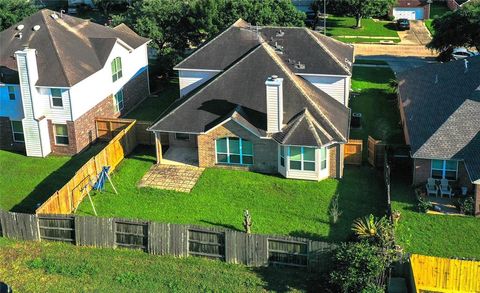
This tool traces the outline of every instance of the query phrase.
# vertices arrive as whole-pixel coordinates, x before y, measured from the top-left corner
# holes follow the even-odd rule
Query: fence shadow
[[[44,202],[57,190],[70,180],[70,179],[80,167],[86,163],[91,157],[95,155],[105,147],[106,143],[98,142],[82,152],[74,156],[58,169],[52,173],[36,186],[34,190],[27,195],[23,200],[11,209],[12,212],[35,213],[35,210]]]
[[[263,289],[267,291],[280,292],[302,291],[311,292],[328,292],[328,278],[322,274],[310,272],[304,269],[297,269],[278,266],[268,266],[270,267],[253,268],[252,271],[256,273],[265,283]]]

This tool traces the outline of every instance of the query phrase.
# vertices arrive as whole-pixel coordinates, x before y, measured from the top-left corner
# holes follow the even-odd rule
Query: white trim
[[[128,50],[130,54],[134,49],[134,48],[130,46],[125,42],[119,38],[116,38],[116,41],[122,46]]]
[[[318,76],[335,77],[351,77],[351,75],[341,75],[325,74],[308,73],[295,73],[295,75],[300,76],[304,76],[302,75],[309,76]]]
[[[182,71],[190,71],[207,72],[221,72],[225,70],[222,70],[206,69],[196,69],[178,68],[174,67],[173,70]]]

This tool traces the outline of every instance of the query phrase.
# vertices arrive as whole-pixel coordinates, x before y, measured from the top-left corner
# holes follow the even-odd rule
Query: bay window
[[[458,163],[457,161],[447,160],[431,160],[431,177],[435,179],[442,179],[455,180],[457,179]]]
[[[307,147],[289,147],[289,151],[290,169],[294,170],[311,171],[315,171],[315,148]]]
[[[216,155],[217,163],[232,164],[236,164],[253,165],[253,145],[250,141],[235,137],[227,137],[225,138],[220,138],[216,140]]]

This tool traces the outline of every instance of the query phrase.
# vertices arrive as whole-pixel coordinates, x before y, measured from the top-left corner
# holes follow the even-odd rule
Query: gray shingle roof
[[[354,50],[352,46],[337,41],[319,34],[306,28],[284,27],[253,27],[244,21],[240,19],[229,28],[198,49],[191,55],[177,65],[174,69],[200,69],[223,70],[239,59],[261,43],[266,42],[273,46],[277,45],[282,50],[278,50],[278,56],[285,61],[293,72],[300,73],[342,75],[350,75]],[[304,69],[294,67],[297,62],[306,65]]]
[[[478,137],[480,130],[480,57],[473,57],[468,59],[468,70],[465,70],[465,64],[463,60],[440,64],[433,64],[401,73],[398,77],[400,96],[405,115],[406,123],[411,147],[412,157],[417,158],[463,160],[466,166],[472,181],[480,180],[480,145]]]
[[[284,61],[276,55],[270,45],[264,43],[259,45],[235,64],[202,87],[202,88],[192,95],[180,100],[172,106],[173,110],[163,117],[150,129],[156,131],[164,131],[201,133],[207,131],[222,121],[235,109],[240,105],[243,111],[241,116],[262,133],[266,133],[267,126],[266,109],[266,92],[265,81],[273,74],[283,79],[284,116],[283,120],[287,123],[296,118],[299,113],[307,109],[315,123],[328,134],[330,140],[320,141],[324,144],[331,142],[344,142],[348,136],[350,110],[327,94],[295,75]],[[315,141],[305,145],[317,146],[319,141]],[[309,130],[302,127],[304,131]]]
[[[116,40],[119,39],[132,48],[137,48],[150,40],[139,36],[123,24],[114,28],[106,27],[89,21],[64,14],[62,18],[53,19],[54,11],[43,9],[0,33],[0,71],[4,73],[8,70],[16,72],[17,68],[14,53],[18,50],[22,50],[25,46],[36,49],[39,74],[39,79],[35,85],[40,86],[51,86],[70,87],[101,69],[105,64],[107,58]],[[16,37],[19,32],[16,28],[19,23],[24,25],[21,38]],[[41,28],[37,32],[32,29],[36,24]]]

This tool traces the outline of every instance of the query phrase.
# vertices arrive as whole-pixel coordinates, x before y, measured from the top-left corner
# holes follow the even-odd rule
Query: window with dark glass
[[[253,146],[251,142],[242,138],[230,137],[222,138],[216,140],[216,155],[218,163],[233,164],[244,164],[249,165],[253,164]]]
[[[432,160],[431,163],[431,177],[435,179],[441,179],[456,180],[457,178],[458,161],[446,160]]]
[[[50,88],[51,96],[51,103],[52,107],[61,108],[63,107],[62,92],[62,90],[60,89],[52,88],[51,90]]]
[[[13,140],[16,142],[24,142],[24,136],[22,122],[20,121],[11,121],[12,130],[13,136]]]

